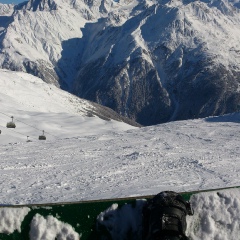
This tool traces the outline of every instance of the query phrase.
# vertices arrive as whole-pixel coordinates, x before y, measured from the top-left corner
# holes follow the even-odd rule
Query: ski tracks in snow
[[[0,180],[1,204],[8,204],[73,201],[154,194],[164,190],[172,190],[183,191],[212,188],[239,185],[240,162],[239,131],[238,123],[230,122],[210,122],[203,120],[186,121],[176,122],[121,132],[112,132],[104,135],[82,136],[70,139],[59,139],[55,141],[36,142],[7,145],[0,145],[1,158],[0,163]]]

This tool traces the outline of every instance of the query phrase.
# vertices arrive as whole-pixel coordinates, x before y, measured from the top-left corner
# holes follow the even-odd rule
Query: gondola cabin
[[[46,140],[46,136],[44,135],[44,131],[43,129],[43,134],[39,136],[39,140]]]
[[[12,121],[7,123],[6,127],[9,128],[16,128],[16,125],[13,121],[13,116],[11,117],[12,119]]]

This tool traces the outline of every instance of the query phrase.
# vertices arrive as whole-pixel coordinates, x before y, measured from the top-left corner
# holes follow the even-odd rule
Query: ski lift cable
[[[0,112],[2,114],[8,117],[12,117],[4,113]]]
[[[16,119],[16,118],[14,119],[19,122],[20,122],[24,124],[37,130],[42,131],[42,130],[38,128],[23,122],[17,119],[17,120]],[[56,138],[58,138],[58,137],[48,132],[44,131],[44,133],[48,133],[47,134],[52,136]]]
[[[42,131],[42,130],[36,127],[30,125],[26,123],[25,123],[22,121],[15,118],[15,121],[21,122],[22,123],[37,130]],[[58,138],[58,137],[48,132],[45,131],[43,131],[49,135],[54,136],[52,137]],[[10,116],[0,111],[0,113],[11,118],[13,116]]]
[[[29,137],[33,138],[30,136],[28,136],[22,133],[16,131],[12,129],[7,129],[9,130],[24,136],[28,138]],[[5,128],[4,126],[0,125],[0,127]]]

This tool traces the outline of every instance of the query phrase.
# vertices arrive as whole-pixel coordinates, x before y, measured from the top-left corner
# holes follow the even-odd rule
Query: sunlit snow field
[[[239,177],[240,173],[240,114],[236,113],[218,117],[168,123],[154,126],[138,128],[116,121],[105,121],[96,117],[87,117],[85,109],[89,107],[88,102],[77,98],[43,82],[39,79],[23,73],[16,73],[0,70],[0,128],[2,132],[0,136],[0,201],[2,205],[9,204],[19,204],[59,202],[139,196],[153,194],[166,190],[183,191],[228,187],[240,185]],[[220,197],[215,193],[206,193],[196,196],[192,201],[195,211],[194,217],[188,219],[188,235],[195,239],[237,239],[239,231],[240,191],[235,189],[222,192]],[[11,216],[19,219],[19,225],[27,212],[26,208],[22,214],[13,212],[7,214],[0,212],[1,216]],[[17,126],[14,130],[5,128],[7,122],[11,120],[10,115],[15,117]],[[44,129],[47,141],[39,141],[38,137]],[[47,225],[47,221],[56,221],[52,219],[44,220],[39,217],[36,221],[42,226],[43,222]],[[17,220],[14,225],[0,225],[6,228],[18,229]],[[193,232],[197,223],[200,227],[199,232]],[[203,215],[199,223],[199,214]],[[66,226],[58,222],[57,226]],[[32,142],[27,142],[27,137]]]

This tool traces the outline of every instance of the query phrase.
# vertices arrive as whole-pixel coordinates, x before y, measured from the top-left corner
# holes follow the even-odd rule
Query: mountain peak
[[[73,9],[77,10],[81,12],[86,10],[86,8],[91,11],[96,13],[96,11],[100,13],[100,14],[104,14],[108,12],[109,8],[113,5],[117,3],[111,0],[29,0],[26,4],[24,8],[25,9],[33,11],[48,11],[62,9],[60,8],[67,9]]]
[[[4,4],[0,3],[0,16],[5,16],[12,15],[12,14],[14,10],[14,5],[12,4]]]
[[[37,10],[41,11],[48,10],[46,11],[53,10],[57,10],[57,5],[55,1],[53,0],[29,0],[29,1],[26,6],[27,11],[28,10],[37,11]]]

